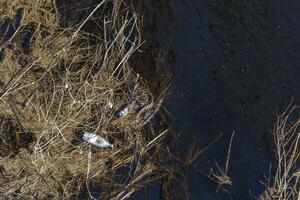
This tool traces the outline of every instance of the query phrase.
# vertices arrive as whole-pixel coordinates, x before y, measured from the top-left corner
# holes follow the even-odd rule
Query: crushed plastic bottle
[[[93,133],[88,132],[84,132],[83,136],[83,140],[91,144],[101,148],[113,148],[113,144],[112,144],[102,137]]]
[[[133,103],[128,103],[130,104],[126,104],[124,105],[115,113],[116,117],[121,118],[126,116],[129,112],[133,106]]]

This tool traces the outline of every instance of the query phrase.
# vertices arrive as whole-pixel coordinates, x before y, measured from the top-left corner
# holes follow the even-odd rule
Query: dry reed
[[[87,14],[77,19],[73,16],[80,16],[82,11],[77,12],[76,5],[68,7],[56,4],[54,0],[36,0],[11,1],[1,0],[0,5],[0,22],[2,20],[0,49],[3,56],[0,63],[0,78],[1,82],[0,105],[1,126],[0,141],[0,198],[23,199],[76,199],[86,189],[91,199],[95,198],[91,188],[94,184],[100,187],[101,199],[125,199],[145,185],[147,178],[160,179],[157,171],[161,168],[153,155],[162,149],[161,140],[167,134],[167,130],[155,131],[150,139],[145,136],[144,128],[161,108],[165,97],[164,87],[159,94],[151,91],[146,80],[134,71],[129,60],[144,43],[139,29],[137,14],[124,1],[114,0],[103,0],[83,10]],[[93,132],[105,138],[115,145],[113,149],[102,149],[91,146],[82,140],[83,131]],[[117,118],[116,113],[125,106],[129,106],[128,115]]]
[[[299,107],[293,106],[290,105],[286,111],[281,115],[279,116],[273,131],[276,148],[276,155],[277,161],[276,172],[274,178],[270,178],[267,185],[265,192],[258,198],[261,200],[300,200],[300,181],[299,183],[300,175],[300,165],[299,161],[300,153],[300,128]]]

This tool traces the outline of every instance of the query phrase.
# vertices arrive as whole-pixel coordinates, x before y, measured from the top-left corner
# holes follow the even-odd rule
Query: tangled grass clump
[[[146,79],[134,71],[129,60],[137,51],[143,43],[139,28],[137,15],[125,1],[115,0],[104,0],[82,9],[79,1],[73,5],[59,4],[52,0],[0,1],[1,22],[0,63],[0,162],[0,196],[4,198],[23,199],[72,199],[80,196],[84,190],[94,199],[94,189],[89,189],[93,186],[97,187],[102,199],[125,199],[149,182],[146,178],[153,180],[161,178],[158,171],[164,170],[162,164],[158,161],[156,156],[164,147],[161,142],[168,130],[152,128],[151,137],[145,133],[145,127],[162,107],[166,88],[161,88],[160,93],[154,93]],[[95,147],[83,141],[82,136],[84,131],[92,132],[106,139],[114,145],[114,149],[103,149]],[[127,107],[126,115],[115,115]]]
[[[299,160],[300,154],[300,128],[299,107],[290,105],[284,113],[278,117],[276,124],[273,131],[276,148],[276,156],[277,160],[276,171],[274,177],[269,179],[265,192],[257,199],[262,200],[300,200],[300,180],[300,164]]]

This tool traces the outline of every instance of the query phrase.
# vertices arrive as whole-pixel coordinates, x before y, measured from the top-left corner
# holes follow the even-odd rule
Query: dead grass
[[[161,108],[166,94],[166,88],[162,88],[158,94],[149,89],[148,82],[140,75],[134,72],[128,60],[140,48],[143,40],[139,31],[137,14],[121,0],[101,1],[86,10],[87,14],[78,20],[72,21],[62,17],[71,10],[71,14],[76,15],[76,8],[57,6],[53,0],[36,0],[11,1],[1,0],[0,5],[0,18],[2,22],[0,49],[4,56],[0,63],[0,78],[1,82],[0,105],[1,126],[0,143],[0,194],[2,198],[23,199],[64,199],[77,198],[85,187],[90,194],[90,198],[94,199],[89,189],[91,185],[101,185],[101,199],[125,199],[144,186],[148,177],[154,178],[164,167],[160,166],[152,152],[159,153],[163,147],[161,142],[168,130],[152,131],[152,137],[146,139],[144,128]],[[94,132],[109,140],[114,146],[113,150],[96,148],[82,141],[82,131]],[[132,105],[127,116],[119,118],[114,115],[121,107],[128,104]],[[17,13],[22,16],[17,18]],[[94,31],[89,31],[91,26]]]
[[[276,153],[277,163],[275,177],[269,179],[266,190],[259,198],[261,200],[300,200],[300,184],[299,180],[300,176],[300,166],[299,162],[300,152],[300,128],[299,107],[290,105],[286,111],[281,115],[279,116],[273,132],[276,146]]]

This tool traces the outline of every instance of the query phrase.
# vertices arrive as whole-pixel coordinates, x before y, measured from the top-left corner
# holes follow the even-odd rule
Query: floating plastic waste
[[[89,143],[98,147],[103,148],[113,148],[113,145],[105,139],[104,138],[93,133],[88,132],[84,132],[83,139],[84,140]]]
[[[130,110],[133,106],[133,103],[129,103],[131,104],[126,104],[121,107],[116,113],[115,115],[119,118],[124,117],[128,114]]]

